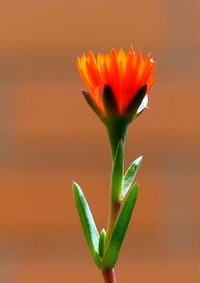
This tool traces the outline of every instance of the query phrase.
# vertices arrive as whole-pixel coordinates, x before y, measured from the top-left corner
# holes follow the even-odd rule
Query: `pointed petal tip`
[[[111,51],[112,56],[113,55],[117,55],[117,52],[115,48],[112,48]]]
[[[132,42],[129,46],[128,52],[134,53],[134,49],[132,44]]]

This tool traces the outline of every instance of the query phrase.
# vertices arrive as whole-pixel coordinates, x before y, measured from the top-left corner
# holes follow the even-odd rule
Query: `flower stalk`
[[[114,159],[116,154],[116,150],[119,143],[122,140],[123,143],[125,143],[126,136],[127,134],[128,124],[126,120],[121,118],[117,118],[112,120],[107,123],[106,127],[108,136],[112,155],[112,160],[114,163]]]
[[[110,269],[104,268],[106,269],[102,269],[102,273],[104,280],[105,283],[116,283],[116,280],[115,273],[114,269]]]
[[[121,202],[114,202],[111,200],[110,208],[110,212],[107,228],[106,233],[105,246],[106,248],[111,237],[115,227],[117,219],[118,218],[121,207]]]

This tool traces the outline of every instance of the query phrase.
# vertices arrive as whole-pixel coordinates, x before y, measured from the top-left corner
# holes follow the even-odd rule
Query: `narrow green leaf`
[[[104,250],[105,241],[106,237],[106,232],[103,228],[102,230],[99,237],[99,254],[101,258],[103,258]]]
[[[136,183],[131,190],[125,202],[119,217],[112,235],[107,247],[104,253],[103,261],[103,265],[108,268],[113,268],[116,264],[120,249],[125,235],[129,224],[133,209],[137,198],[138,190],[138,186]]]
[[[126,172],[126,173],[123,179],[123,187],[122,194],[123,194],[122,198],[124,198],[131,187],[132,185],[138,170],[141,164],[142,160],[143,157],[141,156],[135,160],[130,166]]]
[[[122,192],[123,177],[124,169],[124,150],[123,143],[121,140],[118,144],[114,161],[112,173],[111,184],[111,197],[113,202],[117,202],[120,201],[121,196]]]
[[[101,260],[99,256],[98,249],[99,249],[98,244],[99,246],[99,236],[94,220],[87,202],[81,189],[78,184],[77,185],[74,181],[73,186],[74,197],[75,199],[76,205],[80,219],[81,223],[87,243],[94,260],[97,266],[100,268],[102,267]]]

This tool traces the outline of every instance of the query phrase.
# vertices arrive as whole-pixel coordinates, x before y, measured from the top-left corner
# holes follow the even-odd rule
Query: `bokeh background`
[[[150,108],[130,127],[126,149],[126,166],[139,155],[144,154],[143,164],[137,177],[140,187],[140,193],[132,222],[122,250],[116,272],[120,283],[185,283],[198,282],[197,275],[200,262],[200,194],[199,176],[200,162],[200,77],[200,2],[196,0],[137,0],[131,1],[64,0],[0,0],[0,216],[0,283],[68,283],[85,282],[98,283],[102,282],[101,274],[97,271],[90,256],[83,237],[72,196],[71,184],[74,179],[81,185],[87,197],[94,215],[98,228],[106,227],[106,220],[108,216],[108,193],[111,164],[109,148],[104,128],[86,104],[79,90],[84,87],[76,68],[76,57],[91,49],[95,52],[108,52],[112,47],[128,49],[130,42],[137,49],[141,47],[144,55],[151,51],[158,64],[157,73],[159,78],[150,93]]]

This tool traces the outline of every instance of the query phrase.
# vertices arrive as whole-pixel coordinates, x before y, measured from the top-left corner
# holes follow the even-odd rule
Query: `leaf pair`
[[[104,246],[106,237],[106,233],[104,229],[100,232],[100,237],[98,232],[91,212],[85,197],[79,185],[75,183],[73,185],[74,196],[79,216],[86,240],[94,261],[100,270],[103,266],[109,268],[113,268],[116,263],[123,240],[127,230],[135,203],[137,198],[138,190],[138,185],[136,184],[131,188],[133,182],[142,160],[142,157],[140,157],[133,162],[128,169],[124,176],[124,152],[123,143],[124,142],[120,141],[117,148],[114,162],[113,166],[111,182],[111,198],[112,202],[120,202],[126,198],[112,235],[106,247]]]
[[[124,176],[124,148],[123,143],[124,142],[120,141],[117,147],[116,153],[114,161],[113,166],[111,181],[111,197],[113,202],[118,202],[123,200],[127,194],[131,187],[133,183],[135,177],[142,161],[142,156],[136,159],[130,166]]]
[[[130,221],[133,209],[137,198],[138,190],[138,184],[134,185],[129,194],[125,202],[116,224],[116,225],[110,240],[105,250],[105,245],[106,233],[104,229],[100,232],[100,237],[98,232],[92,215],[89,207],[82,191],[78,184],[74,183],[73,188],[76,205],[80,219],[87,243],[95,263],[100,270],[103,266],[109,268],[113,268],[117,261],[120,249]]]

